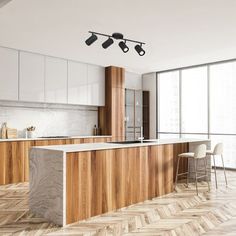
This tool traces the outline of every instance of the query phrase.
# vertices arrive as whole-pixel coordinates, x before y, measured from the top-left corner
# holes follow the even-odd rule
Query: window
[[[207,66],[203,67],[199,67],[191,69],[182,70],[182,99],[181,97],[182,105],[181,103],[182,109],[182,113],[181,118],[182,116],[181,124],[182,130],[181,128],[182,133],[207,133],[208,131],[207,111],[208,107],[207,96]]]
[[[236,134],[236,61],[231,63],[227,63],[210,66],[210,133],[223,133]]]
[[[178,70],[173,72],[159,74],[158,78],[159,88],[159,112],[162,116],[159,116],[159,126],[160,132],[172,132],[179,133],[179,74]]]
[[[160,138],[179,138],[177,137],[206,139],[209,137],[212,141],[212,147],[221,141],[224,145],[224,156],[225,166],[236,169],[236,80],[236,61],[214,64],[158,73],[158,92],[157,96],[158,100],[157,109],[158,115],[157,136]],[[222,166],[221,159],[219,156],[216,160],[216,165]]]

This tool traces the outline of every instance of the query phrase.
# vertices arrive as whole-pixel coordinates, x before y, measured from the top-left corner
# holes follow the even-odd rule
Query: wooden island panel
[[[173,191],[173,179],[175,158],[179,153],[188,151],[188,146],[180,144],[168,144],[166,145],[160,145],[141,147],[116,149],[93,151],[88,151],[72,153],[67,153],[66,162],[66,224],[74,222],[117,209],[139,202],[169,193]]]

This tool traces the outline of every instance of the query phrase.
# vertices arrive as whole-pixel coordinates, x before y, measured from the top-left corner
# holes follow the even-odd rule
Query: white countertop
[[[41,146],[33,147],[33,149],[42,149],[49,150],[62,151],[66,153],[73,152],[80,152],[84,151],[101,150],[113,149],[124,148],[136,147],[149,146],[156,145],[175,144],[179,143],[198,142],[204,142],[211,141],[208,139],[194,139],[181,138],[177,139],[156,139],[148,140],[153,142],[146,143],[146,142],[141,143],[127,144],[104,143],[95,143],[75,144],[61,145]]]
[[[99,135],[95,136],[91,135],[89,137],[89,135],[87,136],[70,136],[66,137],[50,138],[45,137],[43,138],[38,138],[40,137],[32,138],[23,138],[7,139],[0,139],[0,142],[4,142],[17,141],[28,141],[45,140],[57,140],[72,139],[93,138],[107,138],[112,136],[106,135]]]

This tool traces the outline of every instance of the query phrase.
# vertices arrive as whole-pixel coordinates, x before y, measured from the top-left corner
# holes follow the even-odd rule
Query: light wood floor
[[[127,236],[131,235],[144,236],[169,235],[173,236],[182,235],[186,236],[199,235],[206,235],[211,236],[224,235],[231,236],[236,235],[236,172],[227,172],[228,176],[229,187],[227,189],[224,184],[223,173],[219,171],[220,182],[218,190],[215,189],[214,181],[212,181],[211,191],[208,194],[206,182],[200,182],[200,193],[198,197],[195,192],[195,187],[192,183],[188,189],[184,184],[179,184],[177,192],[158,198],[128,207],[115,212],[92,218],[86,221],[75,223],[64,228],[48,223],[43,219],[31,214],[28,209],[28,183],[0,186],[0,235],[33,235],[47,235],[51,236],[62,235],[71,235],[88,236],[97,235],[101,236],[116,235],[123,235]]]

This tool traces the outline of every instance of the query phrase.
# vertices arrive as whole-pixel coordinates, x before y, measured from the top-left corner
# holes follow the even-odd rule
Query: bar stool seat
[[[207,170],[206,149],[206,145],[204,144],[200,144],[202,145],[198,145],[194,151],[195,152],[182,153],[178,155],[177,160],[177,166],[175,180],[175,186],[177,186],[178,176],[187,175],[187,184],[188,186],[188,182],[189,166],[187,172],[179,173],[179,164],[180,158],[189,158],[194,160],[194,167],[195,177],[196,191],[198,196],[198,187],[197,180],[201,178],[206,177],[207,182],[209,191],[210,191],[210,187],[208,177]],[[205,169],[205,174],[200,176],[198,176],[198,172],[199,170],[197,164],[198,166],[198,160],[203,158],[205,166],[204,171]]]
[[[178,157],[183,157],[190,158],[194,158],[194,153],[192,152],[188,152],[190,153],[183,153],[178,155]]]

